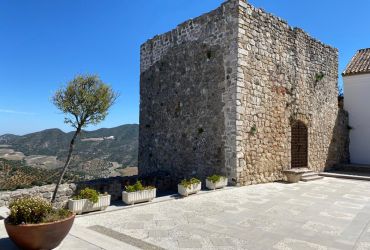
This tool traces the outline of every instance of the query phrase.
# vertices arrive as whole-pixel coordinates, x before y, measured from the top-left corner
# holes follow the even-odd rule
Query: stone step
[[[368,176],[352,174],[335,173],[329,172],[321,172],[320,175],[321,176],[337,178],[352,179],[359,180],[370,181],[370,176]]]
[[[312,181],[321,179],[325,178],[323,176],[319,176],[317,173],[316,175],[305,177],[302,176],[301,181],[308,182],[308,181]]]
[[[291,169],[286,170],[282,171],[286,174],[287,178],[287,181],[290,183],[295,183],[299,181],[304,181],[304,182],[322,179],[324,177],[319,176],[318,173],[308,169],[309,168],[293,168]]]
[[[318,174],[318,173],[311,171],[309,171],[304,173],[303,172],[302,177],[306,177],[317,176]]]
[[[359,172],[361,172],[370,173],[370,165],[358,164],[340,164],[336,165],[332,168],[333,170],[342,171]]]

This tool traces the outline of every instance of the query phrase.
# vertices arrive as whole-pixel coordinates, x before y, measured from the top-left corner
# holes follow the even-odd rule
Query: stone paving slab
[[[77,217],[74,225],[69,235],[58,249],[64,250],[95,249],[204,249],[228,250],[235,249],[346,249],[370,249],[370,182],[325,177],[321,180],[306,183],[302,182],[294,184],[276,183],[263,184],[237,188],[231,188],[215,192],[211,191],[181,199],[167,199],[161,198],[160,202],[143,204],[122,209],[118,208],[104,213],[94,213]],[[2,221],[0,221],[0,249],[17,249],[7,237]]]
[[[123,250],[121,249],[130,250],[137,250],[142,249],[115,239],[80,226],[74,224],[69,234],[59,246],[54,250]],[[0,221],[0,250],[21,250],[15,246],[11,240],[7,236],[5,228],[2,221]]]
[[[103,235],[105,235],[112,238],[122,242],[126,242],[124,243],[129,244],[132,246],[136,246],[134,247],[140,249],[153,250],[163,250],[163,248],[154,245],[149,243],[132,237],[118,232],[102,226],[96,225],[88,228]]]
[[[370,245],[370,182],[330,178],[324,179],[312,182],[292,184],[278,183],[272,183],[249,186],[208,193],[203,195],[195,195],[182,199],[171,200],[128,209],[76,218],[76,222],[79,226],[88,227],[98,225],[129,236],[165,249],[367,249]]]

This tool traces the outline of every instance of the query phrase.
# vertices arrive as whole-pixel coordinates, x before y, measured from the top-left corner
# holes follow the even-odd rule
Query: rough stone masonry
[[[228,176],[231,184],[242,185],[275,181],[284,179],[283,171],[292,167],[307,167],[318,172],[339,162],[347,162],[349,158],[348,143],[347,113],[338,108],[338,51],[312,38],[299,28],[292,28],[283,20],[254,7],[241,0],[228,0],[215,10],[179,25],[173,30],[153,38],[141,45],[139,165],[139,175],[163,171],[170,173],[172,178],[177,180],[194,176],[202,179],[211,174],[223,174]]]

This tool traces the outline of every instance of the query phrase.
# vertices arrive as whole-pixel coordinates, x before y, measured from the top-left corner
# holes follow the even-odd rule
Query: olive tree
[[[102,82],[98,76],[94,75],[79,75],[69,82],[67,83],[66,87],[57,90],[52,99],[55,106],[65,114],[65,123],[71,125],[75,130],[75,131],[69,145],[69,149],[66,161],[60,175],[53,194],[51,201],[53,204],[55,201],[58,189],[69,166],[76,139],[83,128],[89,125],[94,125],[104,120],[108,113],[108,109],[112,106],[117,97],[117,93],[114,92],[111,87]]]

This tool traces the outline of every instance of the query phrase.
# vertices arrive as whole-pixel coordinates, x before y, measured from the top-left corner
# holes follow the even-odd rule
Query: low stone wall
[[[58,191],[56,202],[56,207],[64,207],[67,205],[68,199],[80,190],[86,187],[94,189],[101,193],[107,193],[111,195],[112,201],[120,200],[125,186],[136,182],[137,179],[141,180],[144,185],[149,185],[157,187],[158,191],[167,191],[175,188],[176,184],[168,178],[169,174],[162,172],[158,172],[154,174],[146,176],[135,176],[123,177],[119,176],[115,177],[98,179],[74,183],[65,184],[61,185]],[[25,196],[38,196],[50,200],[54,191],[55,185],[46,185],[24,189],[20,189],[13,191],[0,191],[0,206],[7,206],[11,200]]]
[[[101,193],[107,193],[111,195],[112,201],[121,200],[122,196],[122,192],[127,185],[134,184],[137,180],[141,181],[143,185],[148,185],[156,187],[158,191],[165,191],[174,190],[177,186],[177,182],[168,177],[171,175],[169,173],[160,171],[161,172],[156,172],[150,175],[132,176],[123,177],[119,176],[115,177],[98,179],[76,183],[76,192],[86,187],[96,190]]]
[[[54,184],[51,185],[39,186],[26,189],[20,189],[13,191],[0,191],[0,206],[8,206],[9,202],[15,199],[25,196],[37,196],[45,198],[50,200],[52,196],[55,186]],[[66,205],[68,198],[72,196],[76,189],[76,184],[64,184],[60,186],[57,196],[56,201],[56,205],[59,207]]]

